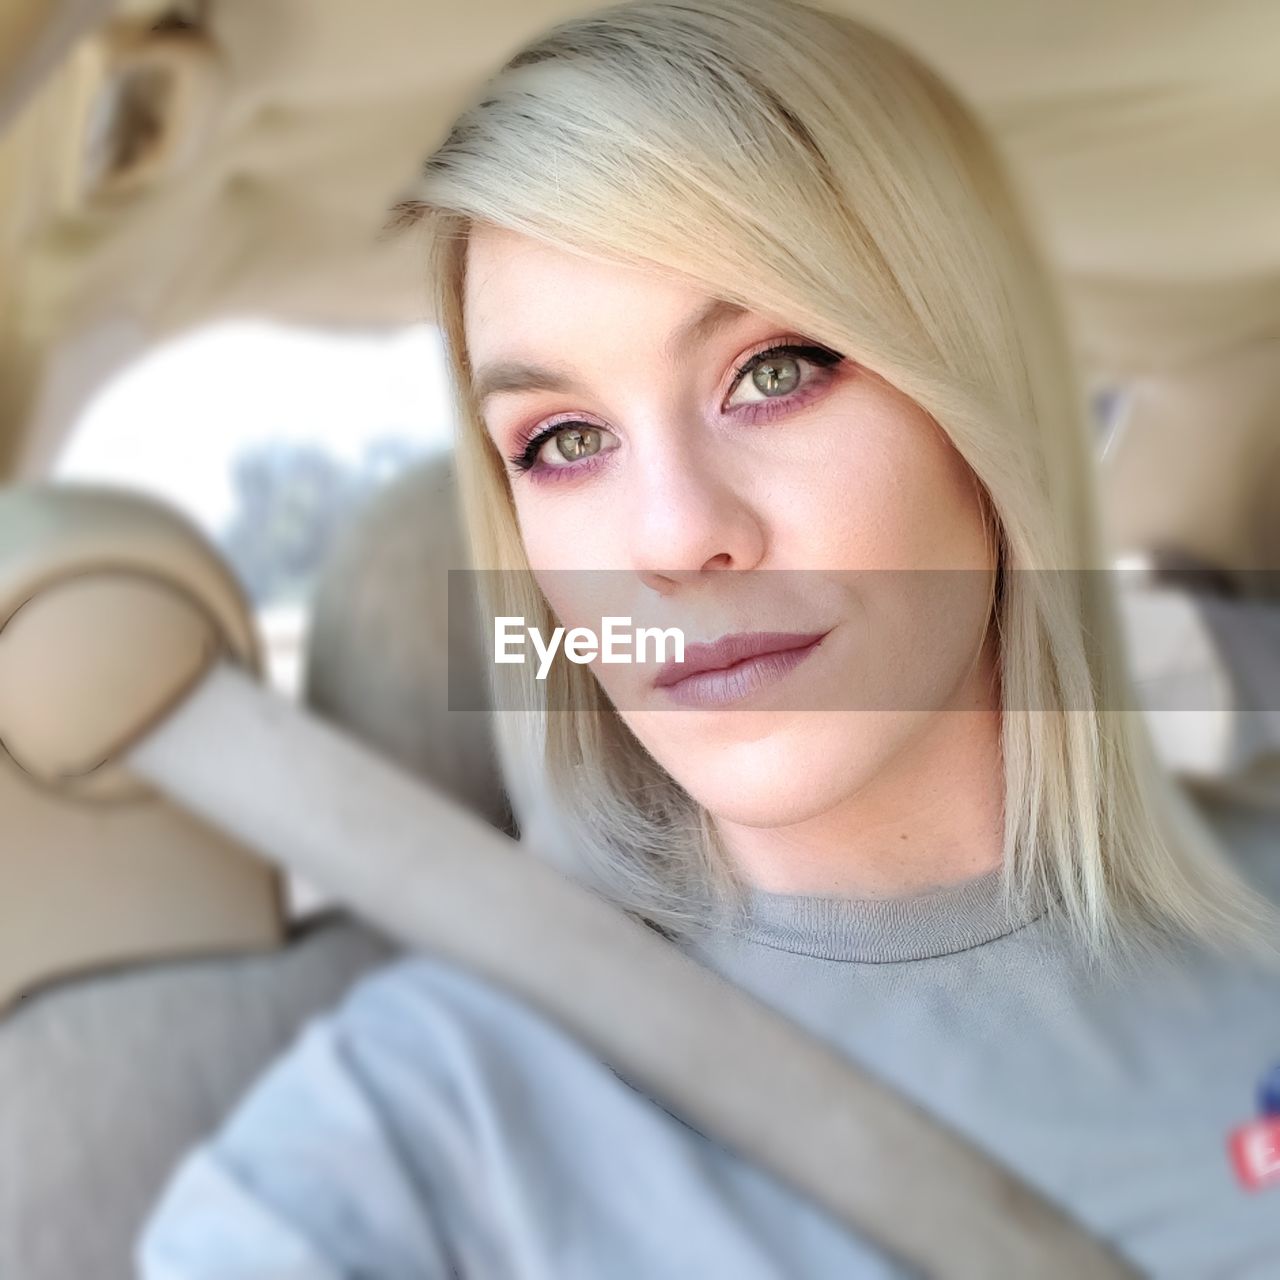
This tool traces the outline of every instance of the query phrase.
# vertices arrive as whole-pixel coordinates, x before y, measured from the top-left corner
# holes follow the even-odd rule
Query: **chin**
[[[845,798],[842,794],[834,793],[829,797],[813,797],[806,802],[782,789],[744,794],[742,788],[729,785],[720,787],[713,781],[706,787],[691,791],[695,798],[716,820],[745,828],[768,830],[800,825],[829,811]]]
[[[693,748],[687,743],[670,750],[650,748],[657,759],[691,796],[716,818],[745,826],[764,829],[799,824],[834,810],[862,790],[882,770],[906,737],[910,727],[900,714],[814,712],[766,735],[735,743],[722,738],[713,748]]]

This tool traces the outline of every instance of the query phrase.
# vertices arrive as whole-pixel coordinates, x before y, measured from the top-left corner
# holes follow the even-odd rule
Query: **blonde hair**
[[[785,0],[640,0],[564,21],[510,59],[457,120],[396,212],[395,226],[421,222],[459,410],[458,478],[474,563],[481,573],[486,607],[548,629],[556,623],[528,572],[502,461],[484,430],[473,395],[462,322],[467,229],[481,221],[597,259],[668,273],[742,305],[776,314],[889,381],[933,416],[972,469],[995,521],[1002,571],[992,617],[1000,638],[1007,900],[1047,904],[1095,960],[1141,938],[1260,939],[1272,916],[1237,874],[1181,790],[1159,763],[1129,688],[1115,603],[1102,568],[1087,412],[1057,300],[999,157],[967,106],[917,57],[862,23]],[[707,814],[639,744],[584,666],[560,664],[543,684],[518,665],[494,667],[497,730],[517,812],[550,801],[561,814],[573,848],[541,851],[656,926],[676,934],[740,890]]]

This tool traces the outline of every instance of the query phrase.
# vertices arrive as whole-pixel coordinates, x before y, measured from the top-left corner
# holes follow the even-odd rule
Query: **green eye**
[[[801,380],[799,362],[794,356],[786,355],[772,356],[755,366],[751,373],[752,382],[758,390],[767,396],[785,395],[792,391]]]
[[[819,345],[790,343],[776,345],[753,355],[737,369],[730,393],[731,397],[736,395],[750,376],[749,388],[759,394],[756,399],[744,398],[732,403],[743,409],[769,401],[781,400],[797,392],[803,394],[806,386],[805,365],[824,370],[841,364],[845,357]],[[815,379],[811,376],[806,380],[811,384]]]
[[[572,462],[599,452],[603,442],[603,436],[599,428],[590,425],[578,424],[563,429],[557,432],[554,439],[556,450],[566,461]]]
[[[608,429],[583,421],[564,420],[538,431],[524,446],[521,452],[507,460],[516,473],[578,470],[574,465],[617,448],[617,439]]]

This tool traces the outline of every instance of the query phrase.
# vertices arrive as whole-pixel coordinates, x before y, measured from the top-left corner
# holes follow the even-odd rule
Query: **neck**
[[[1001,754],[1001,716],[992,652],[985,646],[982,658],[948,705],[930,714],[916,733],[868,783],[832,809],[785,827],[762,829],[716,820],[716,827],[728,856],[751,886],[773,893],[871,898],[909,895],[979,876],[1001,866],[1004,835],[1004,778]]]

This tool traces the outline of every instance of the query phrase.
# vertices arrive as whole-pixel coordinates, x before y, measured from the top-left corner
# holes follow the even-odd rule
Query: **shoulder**
[[[435,1029],[468,1028],[477,1032],[511,1016],[530,1019],[534,1013],[520,998],[497,983],[463,965],[434,954],[413,951],[361,978],[330,1016],[339,1035],[365,1036],[387,1034],[393,1026],[429,1025]]]
[[[355,986],[330,1017],[331,1034],[351,1069],[366,1075],[406,1062],[441,1081],[460,1072],[471,1075],[496,1058],[507,1060],[514,1052],[527,1062],[572,1051],[577,1044],[555,1022],[511,990],[473,970],[439,956],[413,953],[368,975]]]
[[[336,1280],[351,1274],[374,1274],[394,1280],[444,1273],[421,1260],[442,1258],[443,1236],[406,1174],[385,1118],[344,1051],[331,1014],[311,1020],[285,1054],[270,1065],[214,1133],[185,1156],[172,1175],[138,1240],[138,1268],[142,1280],[264,1280],[285,1275],[303,1280]]]
[[[487,1092],[483,1077],[512,1053],[511,1037],[536,1033],[540,1022],[513,997],[459,967],[424,955],[409,955],[361,978],[339,1005],[307,1023],[287,1051],[262,1073],[218,1129],[179,1164],[139,1239],[138,1262],[144,1280],[197,1280],[295,1275],[309,1280],[361,1273],[397,1278],[448,1273],[443,1263],[449,1231],[470,1212],[460,1198],[483,1182],[472,1139]]]

